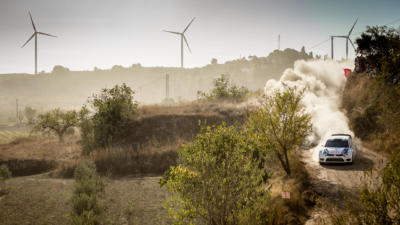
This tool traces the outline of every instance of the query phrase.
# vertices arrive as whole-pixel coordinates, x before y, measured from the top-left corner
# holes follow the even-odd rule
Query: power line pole
[[[16,122],[18,125],[19,121],[19,116],[18,103],[18,99],[16,99]]]
[[[334,40],[334,36],[331,36],[331,59],[334,60],[334,42],[333,44]]]
[[[171,98],[169,96],[169,74],[166,74],[166,99],[167,99]]]
[[[280,34],[278,34],[278,50],[280,50]]]

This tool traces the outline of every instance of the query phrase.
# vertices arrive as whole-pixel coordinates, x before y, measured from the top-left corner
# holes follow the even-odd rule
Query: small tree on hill
[[[223,74],[222,75],[214,80],[214,87],[209,94],[208,94],[204,92],[198,91],[197,95],[199,100],[217,99],[218,100],[227,100],[240,101],[244,99],[249,92],[249,90],[245,87],[239,87],[235,85],[230,85],[230,81],[228,76],[227,76]]]
[[[73,110],[67,111],[63,111],[58,108],[52,110],[42,114],[38,115],[37,119],[34,123],[32,130],[33,132],[52,133],[58,136],[59,142],[63,142],[63,138],[69,128],[73,127],[78,125],[78,116],[77,112]]]
[[[311,116],[302,110],[301,100],[303,96],[303,92],[297,90],[296,88],[286,87],[286,90],[281,92],[277,91],[270,96],[266,96],[262,109],[252,113],[246,125],[252,131],[259,134],[260,139],[264,142],[266,151],[271,151],[276,156],[285,172],[289,175],[291,174],[290,164],[288,154],[289,152],[302,145],[311,131]]]
[[[116,85],[110,89],[103,89],[100,94],[94,95],[88,102],[90,107],[93,111],[91,112],[85,105],[82,109],[80,114],[81,120],[80,126],[82,134],[82,142],[87,151],[88,152],[96,147],[105,147],[116,143],[125,137],[128,130],[128,125],[137,112],[138,104],[133,99],[134,91],[125,84],[121,85]]]

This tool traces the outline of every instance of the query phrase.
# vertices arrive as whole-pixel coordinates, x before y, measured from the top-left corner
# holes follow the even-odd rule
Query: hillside
[[[96,68],[92,71],[70,71],[66,68],[56,65],[51,73],[42,73],[36,76],[25,74],[0,75],[0,105],[3,116],[0,115],[0,123],[15,118],[15,99],[19,100],[20,107],[29,106],[42,110],[56,107],[69,108],[79,107],[86,101],[89,96],[103,88],[111,87],[117,84],[125,83],[136,91],[135,97],[139,102],[147,104],[161,102],[165,97],[165,75],[169,73],[170,87],[170,95],[175,101],[190,100],[196,99],[198,90],[207,91],[212,87],[213,80],[223,74],[227,74],[234,83],[240,86],[245,86],[252,90],[262,89],[268,79],[279,77],[285,69],[292,67],[296,60],[313,58],[309,54],[292,49],[286,49],[282,51],[276,50],[266,57],[248,56],[250,57],[227,62],[223,64],[213,63],[200,68],[191,68],[187,69],[167,67],[143,67],[139,64],[135,64],[130,67],[115,66],[111,69],[100,70]]]

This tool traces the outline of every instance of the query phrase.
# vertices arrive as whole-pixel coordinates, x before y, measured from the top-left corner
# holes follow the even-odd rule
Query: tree
[[[304,54],[306,54],[304,45],[301,49],[301,53]]]
[[[303,95],[303,91],[299,91],[295,88],[285,86],[285,91],[276,91],[270,96],[266,96],[261,109],[251,114],[246,125],[250,130],[258,134],[261,140],[265,141],[265,151],[271,151],[276,156],[285,172],[289,175],[291,174],[290,164],[288,154],[291,151],[302,145],[311,131],[311,116],[304,112],[301,103]]]
[[[216,58],[212,58],[211,61],[211,65],[215,65],[218,64],[218,60]]]
[[[78,116],[77,112],[73,110],[67,111],[62,111],[59,107],[43,114],[38,115],[38,117],[33,126],[32,131],[37,132],[48,133],[52,133],[57,135],[59,139],[59,142],[63,142],[63,138],[69,128],[73,127],[78,125]]]
[[[82,143],[90,143],[90,146],[83,146],[90,150],[97,147],[104,147],[115,144],[126,136],[129,127],[127,126],[137,113],[138,104],[133,99],[134,91],[124,83],[125,84],[117,85],[110,89],[103,89],[100,94],[94,95],[88,102],[92,112],[85,105],[82,109],[80,114],[81,120],[80,126],[82,134]],[[82,120],[83,117],[86,120]]]
[[[216,127],[203,127],[200,134],[196,138],[193,143],[179,150],[179,161],[182,163],[177,166],[172,166],[160,181],[161,186],[166,186],[169,192],[174,196],[168,204],[170,215],[175,219],[174,224],[211,224],[215,225],[232,224],[258,224],[261,219],[267,220],[266,215],[262,216],[265,212],[269,197],[269,193],[264,186],[262,169],[258,167],[259,163],[252,155],[254,147],[244,134],[236,127],[223,124]]]
[[[37,110],[29,106],[27,106],[26,108],[25,106],[24,112],[23,112],[28,122],[28,124],[32,124],[34,120],[34,119],[36,116]]]
[[[60,65],[57,65],[53,67],[52,73],[58,75],[60,75],[65,74],[69,72],[69,69],[66,67],[64,67]]]

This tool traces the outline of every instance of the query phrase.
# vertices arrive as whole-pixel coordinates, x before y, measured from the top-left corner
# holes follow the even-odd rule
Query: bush
[[[5,186],[5,180],[9,179],[10,177],[11,179],[11,175],[12,175],[8,168],[5,164],[2,164],[0,167],[0,196],[4,194],[5,189],[6,188],[2,186]]]
[[[246,124],[247,128],[257,136],[263,146],[264,151],[270,152],[276,156],[285,172],[289,175],[291,174],[289,159],[288,154],[303,144],[304,144],[306,137],[311,133],[311,116],[302,109],[301,101],[304,93],[294,88],[287,87],[283,92],[277,91],[270,96],[267,96],[263,104],[263,108],[251,114]]]
[[[175,219],[174,224],[258,224],[267,223],[269,214],[266,210],[270,192],[264,187],[262,168],[258,168],[259,162],[251,155],[254,147],[236,127],[223,125],[215,127],[203,127],[201,132],[196,138],[193,144],[186,146],[178,152],[181,164],[171,167],[170,171],[166,172],[160,182],[161,186],[165,186],[174,196],[168,204],[170,216]]]
[[[104,182],[96,172],[96,168],[93,162],[89,161],[82,161],[75,170],[74,174],[75,182],[76,182],[72,198],[71,200],[73,208],[72,215],[72,224],[81,225],[83,224],[88,225],[101,224],[104,218],[103,219],[104,208],[99,204],[98,200],[101,194],[104,192],[105,184]]]
[[[229,78],[223,74],[218,78],[214,80],[214,88],[212,89],[210,94],[208,94],[204,92],[198,91],[197,94],[199,100],[209,100],[213,99],[218,100],[230,100],[239,102],[243,100],[249,92],[249,90],[245,87],[238,87],[235,85],[233,85],[229,87]]]
[[[116,144],[126,136],[129,127],[127,126],[137,113],[138,104],[133,99],[134,91],[125,84],[119,85],[115,85],[114,88],[108,89],[103,89],[100,94],[94,96],[88,102],[93,112],[92,112],[85,106],[81,109],[80,116],[81,121],[80,125],[82,136],[82,142],[85,152],[88,153],[93,149],[99,147],[108,147]]]
[[[11,178],[12,175],[7,166],[8,165],[2,164],[0,167],[0,181],[4,181],[10,178]]]
[[[39,132],[47,134],[55,134],[59,137],[59,142],[63,142],[63,138],[67,131],[72,127],[78,125],[78,116],[77,112],[73,110],[67,111],[63,111],[58,108],[50,111],[39,115],[37,119],[34,123],[32,130],[34,132]]]

